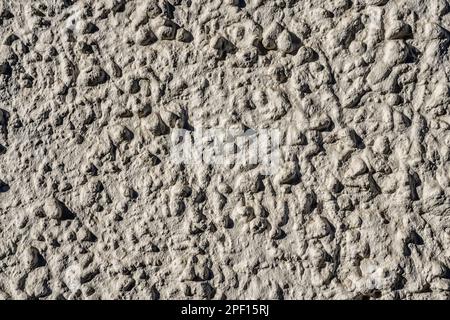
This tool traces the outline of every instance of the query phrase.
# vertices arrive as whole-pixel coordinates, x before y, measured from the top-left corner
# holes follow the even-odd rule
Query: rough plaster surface
[[[447,0],[166,0],[117,1],[109,0],[0,0],[0,298],[31,299],[182,299],[257,299],[414,299],[449,298],[450,285],[450,149],[449,72],[450,10]],[[181,165],[170,162],[170,132],[176,128],[195,130],[199,128],[276,129],[282,132],[282,162],[274,174],[261,174],[259,166]]]

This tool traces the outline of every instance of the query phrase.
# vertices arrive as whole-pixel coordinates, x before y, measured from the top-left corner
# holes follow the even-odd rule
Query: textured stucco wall
[[[131,299],[283,299],[414,299],[449,298],[450,285],[450,95],[449,80],[450,8],[447,0],[103,0],[0,0],[0,298]],[[261,160],[248,163],[174,157],[175,134],[184,131],[192,139],[194,133],[205,131],[204,144],[213,143],[222,131],[228,136],[224,148],[241,159],[247,148],[234,139],[244,133],[257,138],[264,132],[277,135],[277,162],[267,170]]]

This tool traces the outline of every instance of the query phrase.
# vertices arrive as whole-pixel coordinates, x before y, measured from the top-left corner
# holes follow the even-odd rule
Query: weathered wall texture
[[[352,298],[409,299],[449,298],[450,283],[450,146],[449,75],[450,8],[447,0],[129,0],[0,0],[0,298],[90,299],[107,298],[140,299],[199,298],[348,299]],[[281,132],[281,162],[273,173],[262,172],[259,164],[177,164],[171,160],[171,133],[178,128],[194,132],[204,128],[271,130]]]

